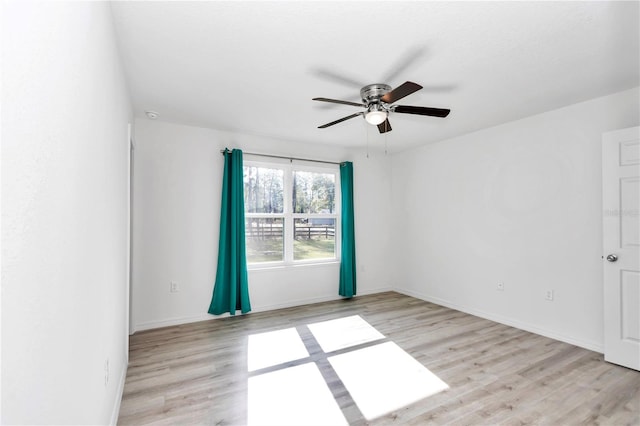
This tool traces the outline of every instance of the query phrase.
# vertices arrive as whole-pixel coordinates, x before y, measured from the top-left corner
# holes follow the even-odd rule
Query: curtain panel
[[[242,151],[238,149],[224,151],[224,172],[223,176],[218,257],[216,277],[212,298],[208,312],[216,315],[228,312],[234,316],[237,309],[244,313],[251,311],[249,296],[245,238],[245,228],[243,182],[243,164]]]
[[[350,298],[356,295],[356,264],[355,241],[354,216],[353,189],[353,166],[352,162],[345,162],[340,164],[340,181],[342,202],[341,217],[342,230],[341,235],[341,258],[339,288],[339,295],[348,298]]]

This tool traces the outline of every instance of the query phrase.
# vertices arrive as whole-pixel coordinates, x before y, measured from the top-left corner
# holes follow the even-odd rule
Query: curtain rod
[[[243,152],[244,154],[265,157],[282,159],[286,159],[292,161],[294,160],[321,163],[339,165],[343,164],[343,162],[336,162],[310,159],[293,157],[280,156],[276,155],[264,154],[248,152]],[[220,150],[220,153],[223,154],[231,150],[227,149],[223,149],[225,150]]]

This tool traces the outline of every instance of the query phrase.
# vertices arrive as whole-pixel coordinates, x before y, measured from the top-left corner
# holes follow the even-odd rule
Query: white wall
[[[354,181],[358,278],[358,294],[388,290],[391,267],[388,259],[390,236],[389,220],[390,160],[379,149],[366,158],[364,152],[324,146],[299,144],[234,133],[141,119],[136,119],[136,150],[135,151],[132,294],[134,328],[137,330],[212,318],[207,312],[212,294],[217,258],[223,156],[219,152],[225,147],[242,149],[246,151],[333,161],[349,160],[354,162]],[[249,281],[252,309],[256,311],[333,299],[337,299],[339,264],[249,270]],[[179,283],[181,290],[176,293],[169,293],[171,280]]]
[[[126,253],[128,152],[127,125],[132,113],[116,47],[110,8],[107,2],[35,3],[3,2],[2,29],[2,314],[2,424],[107,424],[117,414],[127,358],[126,303],[127,258]],[[105,360],[109,360],[110,380],[105,386]]]
[[[394,266],[394,286],[402,292],[592,349],[601,351],[603,346],[601,191],[601,135],[605,131],[639,125],[639,92],[638,88],[577,104],[395,155],[392,159],[392,184],[393,204],[398,206],[394,220],[397,225],[393,246],[398,248]],[[551,303],[544,298],[546,289],[554,289],[555,299]],[[505,291],[496,291],[497,282],[504,282]]]

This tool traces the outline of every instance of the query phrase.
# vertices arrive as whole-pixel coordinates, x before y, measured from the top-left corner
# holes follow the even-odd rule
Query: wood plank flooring
[[[241,425],[247,423],[247,339],[250,334],[296,327],[310,353],[312,361],[316,362],[350,425],[422,425],[426,424],[485,425],[640,425],[640,372],[606,363],[600,354],[393,292],[389,292],[346,300],[336,301],[182,325],[136,333],[130,339],[130,360],[118,424],[123,425],[181,425],[196,424],[219,425]],[[369,422],[362,415],[350,395],[326,359],[306,324],[357,314],[403,349],[449,385],[449,389]]]

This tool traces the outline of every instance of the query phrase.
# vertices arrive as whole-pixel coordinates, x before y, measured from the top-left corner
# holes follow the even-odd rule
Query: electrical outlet
[[[504,284],[503,282],[499,282],[498,284],[497,282],[497,291],[504,291]]]
[[[173,293],[179,292],[180,290],[179,284],[176,282],[172,281],[170,284],[170,292]]]
[[[553,301],[554,297],[554,291],[552,290],[547,290],[545,294],[545,299],[549,301]]]

